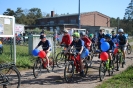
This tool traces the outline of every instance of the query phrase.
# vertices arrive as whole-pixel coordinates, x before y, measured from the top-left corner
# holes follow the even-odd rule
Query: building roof
[[[75,14],[69,14],[57,16],[51,17],[37,18],[39,19],[52,18],[62,17],[69,16],[75,16],[79,14],[77,13],[73,13]],[[84,14],[93,13],[98,13],[106,17],[109,17],[110,19],[110,17],[97,11],[94,11],[90,12],[86,12],[80,13],[80,15]]]

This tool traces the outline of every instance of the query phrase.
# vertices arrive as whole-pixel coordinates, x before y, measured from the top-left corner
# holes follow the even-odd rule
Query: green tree
[[[128,6],[125,10],[125,13],[123,21],[123,25],[122,25],[125,29],[126,32],[130,34],[133,34],[133,0],[131,0],[131,1]]]
[[[42,18],[42,14],[41,9],[37,8],[32,8],[28,11],[30,12],[27,14],[27,18],[30,23],[28,23],[29,25],[34,24],[35,24],[35,20],[39,18]]]
[[[9,8],[3,13],[3,15],[14,16],[15,14],[15,12]]]

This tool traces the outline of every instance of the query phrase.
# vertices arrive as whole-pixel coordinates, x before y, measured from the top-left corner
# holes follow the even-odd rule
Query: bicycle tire
[[[112,76],[114,72],[114,65],[113,60],[110,61],[111,67],[110,67],[108,72],[110,77],[111,76]]]
[[[83,61],[83,66],[84,70],[83,68],[84,72],[84,76],[85,78],[88,72],[88,65],[86,59]]]
[[[41,75],[42,71],[41,73],[42,69],[42,62],[40,58],[38,58],[35,62],[33,68],[33,74],[35,78],[36,78]],[[37,65],[38,65],[38,66],[37,67]],[[36,71],[37,70],[39,71]]]
[[[69,83],[73,81],[74,69],[74,62],[72,61],[68,61],[65,65],[64,74],[64,78],[67,83]],[[67,74],[68,72],[68,76]]]
[[[127,53],[130,54],[131,54],[132,50],[132,47],[129,45],[127,45]]]
[[[58,53],[56,57],[56,63],[57,67],[61,68],[65,66],[66,61],[65,57],[63,53]]]
[[[116,61],[117,65],[117,69],[115,70],[119,71],[120,65],[120,56],[121,55],[117,54],[116,59],[117,63]]]
[[[7,70],[6,69],[8,70],[6,71],[8,72],[5,72],[4,76],[6,76],[4,78],[4,82],[8,82],[2,86],[4,87],[2,88],[20,88],[21,80],[21,75],[17,68],[13,66],[12,66],[8,68],[5,68],[7,69],[4,68],[4,72],[5,71]],[[16,82],[13,82],[14,81]]]
[[[106,70],[106,67],[105,62],[101,62],[100,64],[99,71],[99,76],[101,82],[104,78],[106,73],[107,68]]]

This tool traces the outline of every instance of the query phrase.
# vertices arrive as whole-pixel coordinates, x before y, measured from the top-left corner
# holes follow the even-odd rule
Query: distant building
[[[57,29],[57,31],[61,31],[65,29],[66,29],[70,30],[68,29],[78,28],[78,14],[70,14],[58,16],[54,16],[54,11],[51,11],[51,17],[47,17],[38,19],[36,21],[36,25],[31,25],[25,26],[25,29],[33,29],[35,28],[46,29],[50,31],[54,31],[52,30]],[[93,30],[89,28],[93,28],[92,27],[94,28],[95,26],[99,26],[99,28],[102,27],[110,28],[110,17],[103,14],[99,12],[95,11],[94,12],[90,12],[82,13],[80,15],[80,20],[81,28],[86,28],[88,30]]]

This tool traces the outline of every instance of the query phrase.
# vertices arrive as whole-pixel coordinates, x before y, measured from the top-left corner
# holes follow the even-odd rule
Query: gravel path
[[[79,77],[78,75],[74,77],[74,83],[65,83],[64,79],[63,78],[63,68],[61,68],[55,67],[54,72],[48,73],[47,73],[44,68],[43,74],[39,77],[40,78],[35,79],[32,72],[32,69],[27,71],[23,71],[21,72],[22,78],[21,77],[22,82],[21,84],[21,88],[86,88],[90,87],[88,88],[93,88],[97,85],[103,83],[99,81],[98,70],[99,65],[100,61],[96,56],[93,61],[92,68],[89,69],[87,77],[83,78]],[[133,54],[129,55],[127,55],[126,62],[126,64],[124,68],[120,68],[120,71],[115,71],[114,74],[117,74],[121,72],[127,68],[129,66],[133,64],[132,57],[133,59]],[[108,75],[108,73],[104,80],[108,80],[106,79],[110,78]]]

